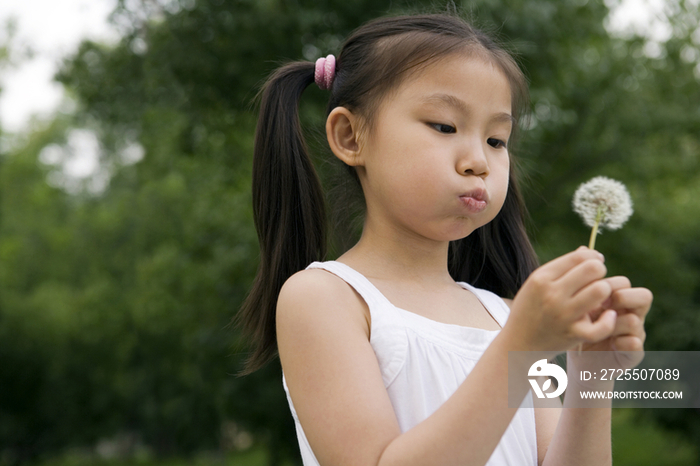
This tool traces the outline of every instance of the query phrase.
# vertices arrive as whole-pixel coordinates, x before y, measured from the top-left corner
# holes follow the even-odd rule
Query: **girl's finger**
[[[630,314],[618,315],[612,335],[613,336],[619,336],[623,335],[636,336],[644,340],[646,335],[641,317],[633,313],[628,313]]]
[[[597,320],[598,316],[608,309],[615,309],[620,315],[624,309],[622,308],[613,306],[613,295],[619,290],[631,288],[631,282],[627,277],[621,276],[615,276],[603,279],[611,285],[612,292],[611,296],[601,304],[602,305],[590,313],[592,321]]]
[[[617,351],[643,351],[643,340],[636,336],[626,335],[618,336],[613,339],[612,343]]]
[[[615,327],[617,315],[615,311],[610,310],[603,313],[597,321],[591,322],[588,316],[573,325],[572,329],[575,335],[579,337],[584,341],[589,342],[597,342],[609,337],[610,337]]]
[[[580,314],[589,313],[589,321],[593,320],[590,314],[601,308],[602,304],[611,296],[611,288],[607,281],[603,280],[596,280],[583,288],[571,299],[570,304],[573,318],[578,319]],[[598,317],[594,320],[597,321]]]
[[[588,259],[573,267],[555,282],[557,286],[565,296],[574,296],[586,287],[593,281],[602,279],[608,271],[602,261],[595,259]]]
[[[631,283],[628,277],[622,276],[614,276],[612,277],[608,277],[603,280],[607,281],[610,284],[613,292],[623,289],[631,288]]]
[[[609,308],[617,310],[624,310],[636,314],[643,320],[650,309],[651,304],[653,300],[653,295],[650,290],[643,288],[630,288],[628,289],[621,289],[613,292],[611,302]]]
[[[603,255],[597,251],[588,248],[584,246],[580,246],[578,249],[557,258],[547,263],[540,267],[540,273],[544,275],[549,280],[553,281],[558,279],[561,277],[574,267],[584,261],[591,259],[603,260]]]

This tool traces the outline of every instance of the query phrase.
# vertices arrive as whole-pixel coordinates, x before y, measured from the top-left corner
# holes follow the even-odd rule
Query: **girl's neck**
[[[338,261],[342,262],[357,270],[367,277],[382,280],[398,281],[432,289],[438,287],[451,286],[455,283],[448,270],[448,241],[437,241],[416,235],[412,232],[386,228],[380,228],[366,221],[360,240],[350,249],[339,257]]]

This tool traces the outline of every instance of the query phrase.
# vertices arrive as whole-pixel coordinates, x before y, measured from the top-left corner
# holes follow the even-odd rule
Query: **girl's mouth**
[[[467,209],[475,213],[481,212],[485,209],[487,205],[487,201],[478,199],[474,197],[468,196],[460,196],[460,199]]]
[[[486,207],[488,202],[488,194],[484,189],[478,188],[463,194],[459,196],[461,201],[467,208],[469,210],[476,213],[483,211]]]

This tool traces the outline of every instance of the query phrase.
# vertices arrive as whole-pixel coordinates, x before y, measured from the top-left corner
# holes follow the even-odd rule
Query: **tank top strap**
[[[349,266],[337,261],[328,261],[322,262],[314,261],[306,269],[315,268],[324,269],[334,274],[343,280],[356,290],[365,301],[369,309],[370,315],[370,342],[377,358],[380,368],[385,387],[389,387],[394,380],[405,363],[408,349],[408,340],[404,320],[398,315],[398,311],[384,295],[363,275]]]
[[[355,289],[360,294],[367,304],[373,317],[375,313],[375,309],[379,307],[390,308],[394,308],[385,296],[363,275],[346,264],[336,261],[330,261],[320,262],[316,261],[311,263],[307,268],[322,268],[336,275],[342,279]]]
[[[459,282],[457,283],[474,293],[487,310],[503,329],[510,313],[510,309],[504,300],[494,293],[488,290],[475,287],[465,282]]]

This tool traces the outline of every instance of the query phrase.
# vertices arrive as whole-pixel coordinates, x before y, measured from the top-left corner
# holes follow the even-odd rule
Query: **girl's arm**
[[[545,458],[548,458],[548,464],[568,464],[576,457],[589,459],[601,456],[585,451],[573,451],[569,450],[572,446],[576,449],[590,447],[611,446],[610,429],[610,410],[581,408],[577,410],[570,408],[563,410],[559,398],[555,398],[549,403],[557,403],[559,407],[534,408],[535,414],[538,462],[538,466],[544,466]],[[567,448],[554,449],[554,453],[547,456],[548,451],[555,433],[559,434],[556,443],[566,443],[561,439],[574,439]],[[563,463],[553,459],[558,451],[568,461]],[[572,377],[566,390],[579,390],[575,385],[575,381]],[[504,302],[512,308],[512,300],[503,298]],[[565,412],[561,426],[559,424],[562,417],[562,412]],[[596,438],[588,438],[592,431]],[[596,464],[606,464],[604,461]],[[543,381],[539,380],[540,387]]]
[[[546,466],[552,464],[573,464],[574,458],[580,458],[587,461],[602,456],[606,457],[611,445],[610,425],[611,427],[610,409],[570,408],[563,410],[559,398],[555,398],[548,403],[557,403],[559,407],[534,408],[536,428],[538,466]],[[557,436],[555,443],[559,444],[561,448],[554,448],[552,454],[548,455],[549,448],[556,432]],[[566,390],[579,390],[575,385],[575,379],[572,378]],[[594,461],[586,464],[605,465],[611,462]],[[599,451],[595,454],[585,448],[592,447]],[[512,303],[511,299],[504,299],[510,308]],[[566,458],[566,462],[562,462],[561,457]],[[566,439],[573,439],[569,443]],[[557,455],[560,459],[553,459]],[[543,381],[539,380],[540,387]],[[548,458],[547,465],[544,460]]]
[[[538,466],[542,466],[552,438],[553,437],[561,415],[561,403],[559,398],[550,400],[550,403],[558,403],[558,407],[538,408],[534,408],[537,444]],[[511,308],[513,299],[502,298],[505,303]],[[538,379],[538,383],[542,386],[544,380]]]
[[[594,324],[581,324],[581,316],[600,305],[610,294],[610,287],[600,280],[606,271],[596,252],[583,248],[546,264],[533,273],[515,301],[508,323],[489,346],[465,381],[447,401],[429,417],[408,431],[401,433],[373,351],[369,343],[368,309],[362,298],[344,281],[323,270],[305,270],[294,275],[285,284],[280,293],[277,310],[277,335],[280,358],[292,400],[310,445],[321,465],[346,466],[485,465],[518,408],[508,408],[508,351],[532,351],[548,347],[572,347],[582,340],[597,341],[611,334],[608,319],[600,319]],[[524,375],[517,396],[521,400],[529,389]],[[543,347],[533,344],[542,341]]]
[[[563,409],[559,420],[544,459],[544,466],[553,466],[563,464],[574,466],[595,465],[612,465],[611,436],[611,400],[597,400],[596,407],[604,403],[603,407],[590,408],[570,407],[565,395]],[[642,288],[632,288],[627,277],[613,277],[606,279],[613,289],[610,300],[603,309],[614,309],[618,314],[613,331],[610,337],[587,348],[588,351],[605,351],[609,354],[613,351],[642,351],[645,339],[644,320],[650,309],[653,296],[649,290]],[[568,394],[586,390],[613,391],[615,382],[599,381],[582,386],[577,377],[569,377],[569,384],[566,390]],[[578,373],[576,351],[567,353],[567,366],[572,374]],[[541,408],[543,416],[547,418],[544,430],[550,433],[555,414],[545,413],[550,408]],[[536,422],[539,420],[536,407]]]
[[[555,432],[545,456],[542,466],[559,465],[564,464],[574,466],[599,466],[612,465],[611,436],[611,400],[607,400],[609,407],[591,408],[575,408],[567,407],[566,398]],[[566,391],[590,390],[590,387],[584,388],[577,385],[576,380],[572,378]],[[600,390],[612,390],[612,385],[606,387],[600,386]],[[546,411],[551,408],[538,408],[542,411]]]

